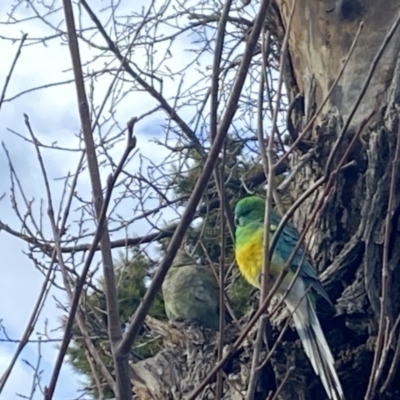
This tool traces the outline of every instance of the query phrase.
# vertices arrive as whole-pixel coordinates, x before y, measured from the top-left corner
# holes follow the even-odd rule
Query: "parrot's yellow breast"
[[[263,259],[264,255],[263,250],[263,229],[261,228],[250,233],[245,230],[241,232],[240,240],[237,240],[235,254],[237,263],[242,274],[247,281],[252,285],[258,288],[261,288],[261,282],[260,275],[262,271]],[[274,253],[269,266],[269,276],[272,281],[278,276],[284,263],[275,251]]]
[[[262,269],[263,261],[263,230],[261,229],[252,234],[250,237],[247,237],[244,243],[237,244],[235,253],[237,262],[240,270],[245,279],[252,285],[260,289],[260,281],[259,277]]]

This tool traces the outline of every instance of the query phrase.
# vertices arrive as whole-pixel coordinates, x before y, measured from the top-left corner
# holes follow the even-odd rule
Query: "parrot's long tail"
[[[329,399],[334,400],[343,400],[344,396],[342,388],[334,366],[334,360],[331,352],[322,330],[314,308],[307,294],[301,301],[299,307],[293,312],[293,317],[296,328],[307,355],[310,360],[316,374],[320,376],[321,380]],[[288,308],[291,309],[290,304]]]

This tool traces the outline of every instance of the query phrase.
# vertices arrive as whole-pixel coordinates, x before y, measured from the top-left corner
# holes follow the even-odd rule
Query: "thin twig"
[[[219,103],[218,98],[219,88],[220,70],[221,72],[220,64],[222,56],[223,47],[229,13],[233,0],[226,0],[222,11],[221,18],[218,25],[217,36],[213,61],[211,86],[210,131],[211,144],[213,142],[217,133],[218,123],[218,109]],[[225,190],[224,181],[224,175],[220,175],[218,162],[217,162],[214,169],[213,175],[215,180],[220,201],[222,208],[224,211],[228,225],[229,230],[233,243],[235,239],[235,231],[233,214],[225,195],[221,192]],[[224,202],[222,202],[222,198],[224,198]]]
[[[34,369],[34,373],[33,377],[31,390],[30,394],[29,399],[32,400],[34,399],[34,395],[38,386],[40,382],[40,371],[39,371],[42,358],[41,345],[41,341],[39,338],[38,345],[38,352],[36,365]]]
[[[225,248],[225,216],[229,207],[227,207],[225,196],[225,188],[223,184],[224,180],[225,156],[225,150],[223,153],[223,161],[221,165],[215,164],[214,175],[217,186],[217,190],[220,198],[221,210],[221,242],[220,247],[221,249],[219,279],[220,284],[219,301],[220,306],[219,323],[219,336],[217,360],[222,359],[223,350],[224,328],[225,316],[224,297],[225,283],[224,270]],[[218,107],[219,103],[218,99],[220,71],[220,65],[223,49],[227,22],[231,6],[233,0],[226,0],[224,4],[220,20],[218,24],[217,35],[213,60],[211,86],[211,91],[210,132],[211,143],[213,143],[216,137],[218,128],[217,124],[218,114]],[[220,370],[217,375],[216,394],[216,399],[221,399],[223,391],[223,377]],[[233,218],[228,215],[228,220],[232,237],[234,241],[234,235]]]
[[[259,324],[257,335],[254,345],[250,376],[246,396],[248,400],[254,399],[258,378],[258,369],[259,359],[263,341],[263,335],[265,331],[267,322],[266,318],[261,318]],[[257,130],[257,135],[260,151],[263,169],[266,177],[269,177],[270,164],[264,143],[263,124],[264,87],[267,81],[265,74],[261,73],[260,77],[257,116],[258,123]],[[260,305],[266,296],[267,291],[269,262],[268,250],[269,246],[269,235],[264,235],[263,248],[263,262],[261,275],[262,279],[262,284],[260,300]],[[262,61],[262,70],[265,71],[268,54],[265,54],[269,46],[265,41],[265,29],[263,29],[262,36],[262,52],[263,56]],[[264,222],[264,231],[269,233],[269,229],[265,230],[265,225],[269,225],[269,213],[271,202],[266,200],[266,214]],[[273,141],[275,129],[272,127],[269,139]],[[268,181],[268,188],[272,189],[273,182]],[[271,189],[270,193],[267,192],[267,198],[271,198]],[[278,101],[276,106],[280,107]],[[283,74],[281,69],[280,74]]]
[[[214,275],[216,280],[217,280],[219,285],[219,289],[224,295],[225,302],[225,306],[237,327],[240,327],[240,324],[235,314],[233,309],[229,298],[225,290],[222,288],[221,283],[219,278],[219,274],[216,270],[213,264],[213,262],[208,252],[206,247],[202,241],[199,242],[201,246]],[[226,281],[226,277],[230,274],[231,270],[229,267],[225,274],[224,272],[225,279]],[[232,263],[232,266],[234,266],[234,263]]]
[[[253,347],[253,354],[251,368],[250,372],[248,385],[246,393],[246,399],[253,399],[255,395],[256,391],[259,373],[260,354],[261,352],[264,336],[266,329],[268,321],[266,315],[260,317],[259,322],[256,339],[255,339]]]
[[[91,376],[93,377],[96,387],[98,394],[98,400],[104,400],[104,391],[103,391],[100,379],[90,353],[86,350],[85,355],[87,360],[89,364],[91,371]]]
[[[292,366],[288,368],[285,375],[277,389],[274,395],[271,399],[271,400],[275,400],[279,398],[278,397],[284,386],[291,373],[293,372],[295,368]]]
[[[225,317],[225,250],[226,244],[225,223],[226,225],[225,216],[225,206],[226,202],[225,195],[225,189],[222,184],[220,187],[221,199],[221,210],[220,214],[221,222],[220,257],[219,280],[220,284],[219,301],[219,307],[220,311],[219,318],[219,337],[218,346],[217,361],[221,360],[223,355],[224,339]],[[221,369],[217,375],[217,388],[216,399],[222,399],[223,391],[223,375]],[[221,184],[223,181],[225,166],[226,144],[225,144],[219,171],[220,177]]]
[[[386,378],[380,390],[381,395],[382,394],[386,393],[395,375],[400,358],[400,338],[398,334],[396,336],[396,331],[400,324],[400,312],[391,331],[388,342],[386,348],[386,353],[388,353],[395,339],[397,339],[396,349]]]
[[[6,77],[2,92],[0,96],[0,111],[4,100],[8,86],[10,82],[12,75],[21,52],[23,46],[28,34],[23,34],[18,48],[8,74]]]
[[[270,212],[272,208],[272,200],[275,189],[274,184],[274,165],[273,152],[274,136],[276,129],[283,82],[283,73],[287,56],[287,50],[289,35],[297,0],[293,0],[288,24],[282,46],[280,61],[280,70],[276,98],[276,104],[273,111],[272,122],[272,126],[267,146],[266,153],[264,153],[264,145],[262,117],[262,101],[259,105],[259,113],[257,134],[265,173],[268,178],[267,195],[265,205],[263,248],[263,259],[261,277],[261,288],[260,305],[267,296],[269,275],[270,259],[269,247],[270,237]],[[252,400],[254,397],[259,370],[258,368],[263,335],[265,331],[266,319],[262,319],[260,322],[253,354],[249,384],[246,396],[246,400]],[[263,72],[261,75],[261,84],[260,93],[264,91],[264,81],[266,82]],[[263,71],[265,70],[266,62],[266,57],[264,54],[263,59]],[[261,93],[259,97],[260,102],[263,98]],[[266,51],[264,42],[263,52]],[[281,202],[277,201],[278,205]]]

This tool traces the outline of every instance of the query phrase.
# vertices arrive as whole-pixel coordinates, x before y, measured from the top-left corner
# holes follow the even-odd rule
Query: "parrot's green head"
[[[242,199],[236,204],[235,211],[235,222],[236,226],[244,226],[252,222],[259,221],[264,221],[265,209],[265,200],[260,197],[256,196],[251,196]]]

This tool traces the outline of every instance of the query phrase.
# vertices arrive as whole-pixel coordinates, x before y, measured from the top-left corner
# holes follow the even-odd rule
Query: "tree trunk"
[[[340,172],[326,199],[311,236],[311,249],[319,271],[324,271],[321,278],[336,306],[337,315],[322,323],[337,362],[337,367],[347,399],[364,399],[372,364],[375,340],[378,332],[385,222],[394,157],[399,126],[400,76],[400,30],[396,29],[378,62],[365,94],[340,143],[329,172],[333,171],[347,149],[350,142],[368,116],[373,114],[351,151],[346,163],[353,162]],[[289,58],[291,67],[286,75],[287,90],[292,98],[298,93],[304,95],[304,109],[300,131],[326,98],[331,86],[339,74],[362,21],[364,25],[354,50],[339,82],[304,138],[316,151],[309,164],[297,176],[293,186],[293,197],[297,198],[325,173],[329,155],[365,84],[373,61],[394,23],[400,10],[400,1],[348,0],[336,1],[298,0],[289,34]],[[388,315],[391,328],[398,314],[400,302],[399,261],[400,238],[397,227],[400,208],[400,179],[394,185],[394,212],[391,218],[389,248],[389,268]],[[309,367],[309,373],[301,388],[298,382],[289,381],[281,395],[281,399],[325,398],[310,389],[310,382],[315,380]],[[324,186],[301,206],[294,218],[299,230],[323,194]],[[287,28],[292,0],[276,0],[283,25]],[[391,391],[393,398],[400,398],[400,393],[394,384]],[[385,379],[389,370],[386,365],[382,375]],[[393,355],[392,349],[389,353],[389,363]]]

